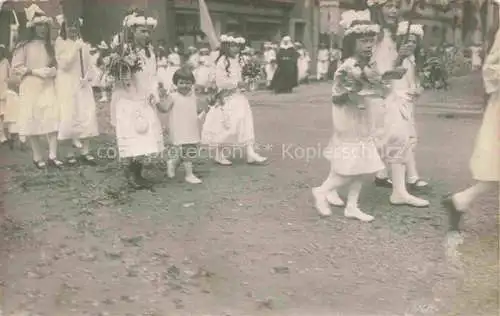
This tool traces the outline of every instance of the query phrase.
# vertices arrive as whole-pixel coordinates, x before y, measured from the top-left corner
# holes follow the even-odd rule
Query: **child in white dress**
[[[416,129],[414,108],[417,98],[421,93],[422,89],[419,83],[416,60],[420,45],[423,38],[424,32],[422,25],[416,24],[412,24],[410,27],[406,45],[411,50],[412,55],[404,59],[401,66],[407,71],[402,78],[392,82],[392,88],[395,92],[390,95],[387,100],[387,104],[399,104],[399,112],[389,112],[387,118],[389,128],[398,129],[393,132],[402,136],[397,137],[404,140],[408,145],[408,150],[401,153],[406,153],[406,160],[405,158],[407,186],[412,191],[417,191],[427,187],[429,184],[420,178],[417,169],[415,157],[415,149],[417,142],[417,133]],[[403,41],[402,37],[406,36],[408,29],[408,22],[404,21],[399,23],[397,31],[397,36],[399,44]]]
[[[160,100],[159,94],[160,90],[157,74],[156,58],[150,40],[151,33],[157,24],[156,20],[150,17],[129,15],[124,20],[124,24],[128,27],[130,38],[124,43],[119,44],[128,60],[134,60],[135,68],[131,67],[126,57],[112,63],[109,71],[116,81],[111,101],[112,117],[112,122],[115,126],[118,149],[120,159],[128,159],[129,165],[125,172],[131,186],[137,189],[152,189],[152,183],[143,177],[142,173],[143,167],[143,157],[161,154],[164,148],[162,129],[156,107]]]
[[[218,91],[215,99],[219,101],[217,106],[212,107],[207,114],[202,131],[202,143],[206,145],[216,147],[216,151],[215,160],[218,164],[227,166],[233,163],[223,154],[223,147],[229,145],[237,147],[245,147],[246,153],[247,163],[252,164],[262,164],[266,162],[267,158],[261,156],[254,150],[255,140],[253,117],[252,111],[247,97],[241,91],[245,85],[243,81],[242,72],[242,68],[239,55],[241,48],[246,41],[242,38],[234,38],[233,36],[221,35],[221,52],[219,57],[216,62],[215,79]]]
[[[56,90],[60,107],[60,122],[58,136],[58,141],[72,141],[74,147],[80,149],[80,162],[89,165],[96,165],[96,159],[90,152],[90,139],[99,135],[96,112],[96,106],[91,84],[95,78],[94,66],[90,53],[90,45],[83,42],[79,36],[79,31],[83,22],[79,19],[75,21],[67,21],[60,17],[61,29],[60,37],[56,40],[55,51],[58,64],[58,70],[56,78]],[[74,166],[78,161],[75,156],[74,150],[70,149],[67,154],[68,158],[67,163]]]
[[[361,211],[358,207],[358,200],[364,178],[372,176],[384,167],[377,149],[373,133],[373,122],[375,113],[368,106],[367,99],[383,93],[382,83],[377,83],[380,87],[375,87],[368,79],[367,74],[370,70],[369,63],[372,49],[375,42],[375,37],[379,31],[379,26],[370,22],[369,12],[351,11],[343,12],[341,25],[345,28],[343,49],[344,61],[335,74],[332,94],[333,108],[332,106],[333,134],[325,156],[331,163],[329,175],[322,185],[313,189],[316,210],[323,216],[331,215],[327,197],[330,192],[346,185],[350,185],[347,203],[344,213],[346,217],[368,222],[372,221],[374,217]]]
[[[299,55],[297,62],[298,70],[298,82],[300,83],[307,82],[308,77],[309,73],[309,68],[311,59],[308,52],[307,51],[300,42],[295,42],[295,46]]]
[[[276,61],[277,55],[276,57],[276,52],[271,42],[267,42],[265,43],[264,44],[264,69],[266,77],[266,84],[269,89],[270,86],[273,78],[276,71],[277,65]]]
[[[203,182],[193,174],[193,159],[198,156],[198,147],[200,140],[200,132],[198,116],[198,108],[197,97],[193,88],[195,78],[193,74],[186,66],[174,72],[173,82],[176,87],[176,91],[168,95],[167,99],[162,101],[158,106],[159,112],[168,113],[168,133],[170,142],[174,147],[174,153],[169,150],[169,154],[174,154],[167,161],[167,174],[169,178],[175,177],[175,171],[179,162],[182,162],[185,170],[185,181],[192,184],[199,184]]]

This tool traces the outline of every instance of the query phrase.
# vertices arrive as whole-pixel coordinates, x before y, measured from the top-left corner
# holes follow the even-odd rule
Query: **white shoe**
[[[252,164],[261,164],[266,162],[268,158],[261,156],[258,154],[254,152],[255,153],[248,154],[247,159],[247,163]]]
[[[203,181],[194,175],[190,175],[185,177],[185,181],[191,184],[201,184],[202,182]]]
[[[312,189],[312,193],[315,200],[315,207],[318,212],[321,216],[330,216],[332,213],[328,204],[328,202],[323,192],[320,192],[320,188],[317,187]]]
[[[331,191],[326,197],[327,201],[332,205],[337,207],[341,207],[345,206],[345,204],[343,200],[339,196],[337,191]]]
[[[409,194],[405,197],[398,196],[394,194],[390,196],[390,202],[392,205],[399,206],[408,206],[420,208],[424,208],[429,206],[429,201],[419,198]]]
[[[176,167],[174,161],[169,160],[168,162],[167,160],[167,174],[168,178],[174,178],[175,176]]]
[[[216,163],[217,163],[224,166],[228,166],[232,165],[232,162],[225,157],[221,156],[223,157],[217,157],[214,159]]]
[[[357,219],[364,222],[370,222],[374,220],[374,217],[363,212],[358,208],[356,207],[346,207],[344,211],[344,216],[351,219]]]

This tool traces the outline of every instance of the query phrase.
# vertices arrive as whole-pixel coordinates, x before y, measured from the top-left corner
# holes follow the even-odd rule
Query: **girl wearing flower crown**
[[[55,91],[56,61],[54,49],[51,41],[50,28],[52,21],[37,5],[33,4],[26,10],[27,22],[26,26],[28,38],[18,44],[14,51],[12,61],[12,73],[20,79],[19,94],[21,104],[18,119],[20,136],[28,136],[33,153],[33,162],[36,167],[41,169],[47,166],[43,158],[40,146],[41,139],[48,139],[49,147],[48,165],[59,168],[63,166],[63,162],[57,159],[57,133],[59,125],[59,108]]]
[[[376,186],[392,188],[390,200],[391,205],[405,205],[415,207],[429,207],[429,201],[410,194],[408,190],[409,186],[421,188],[426,187],[427,183],[417,178],[407,179],[407,165],[412,147],[408,140],[407,134],[404,127],[400,127],[400,108],[398,102],[393,102],[395,94],[399,94],[397,85],[392,90],[391,97],[387,100],[373,100],[374,106],[379,108],[380,114],[384,113],[384,119],[376,122],[377,128],[378,145],[384,160],[391,172],[390,179],[386,168],[378,173],[375,179]],[[385,74],[387,78],[395,80],[401,79],[408,70],[401,66],[405,59],[412,55],[414,51],[414,44],[400,43],[398,48],[397,37],[398,20],[400,0],[369,0],[368,5],[370,6],[372,18],[377,21],[383,30],[378,38],[373,57],[373,61],[379,74]]]
[[[160,90],[156,73],[157,69],[156,60],[150,40],[151,34],[156,25],[157,21],[138,12],[134,12],[124,18],[123,25],[122,42],[116,47],[117,51],[110,54],[109,74],[115,78],[116,82],[111,101],[111,110],[116,113],[112,116],[116,130],[116,135],[120,158],[127,158],[129,163],[126,173],[131,185],[138,189],[149,189],[153,186],[144,178],[142,174],[144,156],[158,154],[162,152],[164,148],[161,123],[158,117],[156,107],[160,100],[159,94]]]
[[[325,156],[331,163],[329,175],[322,185],[312,190],[317,211],[323,216],[331,215],[328,196],[333,191],[342,186],[349,185],[347,205],[344,211],[344,216],[367,222],[373,221],[373,217],[361,211],[358,207],[358,200],[364,178],[372,176],[384,167],[376,146],[373,133],[373,115],[377,113],[368,108],[367,100],[373,97],[377,97],[384,92],[381,79],[368,79],[368,73],[372,71],[369,64],[376,37],[380,30],[379,26],[370,21],[370,15],[368,11],[351,11],[343,12],[341,24],[344,29],[343,50],[343,63],[335,73],[332,94],[333,108],[332,106],[333,134]]]
[[[82,41],[80,37],[80,29],[82,22],[81,18],[68,23],[61,14],[58,18],[61,28],[60,36],[56,41],[55,47],[56,57],[58,64],[58,70],[56,80],[56,88],[60,110],[60,123],[58,137],[59,141],[72,140],[74,147],[80,147],[81,152],[80,159],[83,164],[96,165],[95,157],[90,154],[90,138],[94,137],[99,135],[96,112],[96,106],[91,83],[95,78],[94,67],[90,53],[90,46]],[[72,150],[68,154],[67,164],[74,165],[78,162]]]
[[[218,92],[214,98],[217,106],[211,108],[206,117],[202,131],[202,143],[216,147],[215,161],[221,165],[232,165],[231,161],[223,154],[223,145],[245,146],[246,152],[247,162],[251,164],[261,164],[266,162],[267,158],[261,156],[254,150],[255,140],[253,117],[252,111],[248,99],[241,91],[245,86],[242,76],[242,70],[240,62],[240,51],[245,42],[244,38],[236,38],[232,36],[225,35],[221,36],[221,43],[220,54],[216,61],[215,77],[215,81]]]

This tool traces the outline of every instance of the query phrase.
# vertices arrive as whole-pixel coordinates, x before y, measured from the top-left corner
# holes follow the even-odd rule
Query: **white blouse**
[[[233,89],[238,87],[238,83],[242,81],[242,71],[241,66],[239,62],[239,56],[233,58],[229,58],[229,66],[227,71],[226,68],[226,62],[227,58],[225,57],[220,58],[216,65],[215,74],[215,78],[216,86],[220,89]]]

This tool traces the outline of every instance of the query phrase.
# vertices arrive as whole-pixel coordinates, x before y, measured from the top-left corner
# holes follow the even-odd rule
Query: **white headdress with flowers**
[[[367,0],[367,4],[369,7],[380,6],[386,3],[388,1],[386,0]]]
[[[375,33],[380,33],[380,26],[371,22],[369,10],[360,11],[350,10],[342,13],[341,18],[340,24],[344,30],[344,35],[354,34]],[[364,22],[361,24],[356,24],[353,22]]]
[[[151,17],[141,16],[140,16],[135,12],[125,17],[123,21],[123,26],[129,27],[138,26],[150,26],[154,28],[157,26],[157,20]]]
[[[221,34],[220,41],[222,43],[230,43],[241,44],[245,44],[246,40],[242,37],[235,37],[223,34],[222,36]]]
[[[65,21],[64,15],[61,14],[56,16],[56,21],[61,27],[62,25]],[[79,25],[82,26],[83,24],[83,18],[79,18],[78,21]]]
[[[38,24],[44,24],[51,23],[52,19],[46,15],[44,11],[40,9],[40,7],[35,4],[32,4],[31,6],[25,9],[26,16],[27,20],[26,27],[29,28],[34,26]]]
[[[410,28],[408,33],[408,26],[409,22],[407,21],[403,21],[398,24],[397,32],[396,35],[406,35],[407,33],[415,35],[421,38],[425,35],[424,34],[423,26],[419,24],[412,24],[411,23]]]

